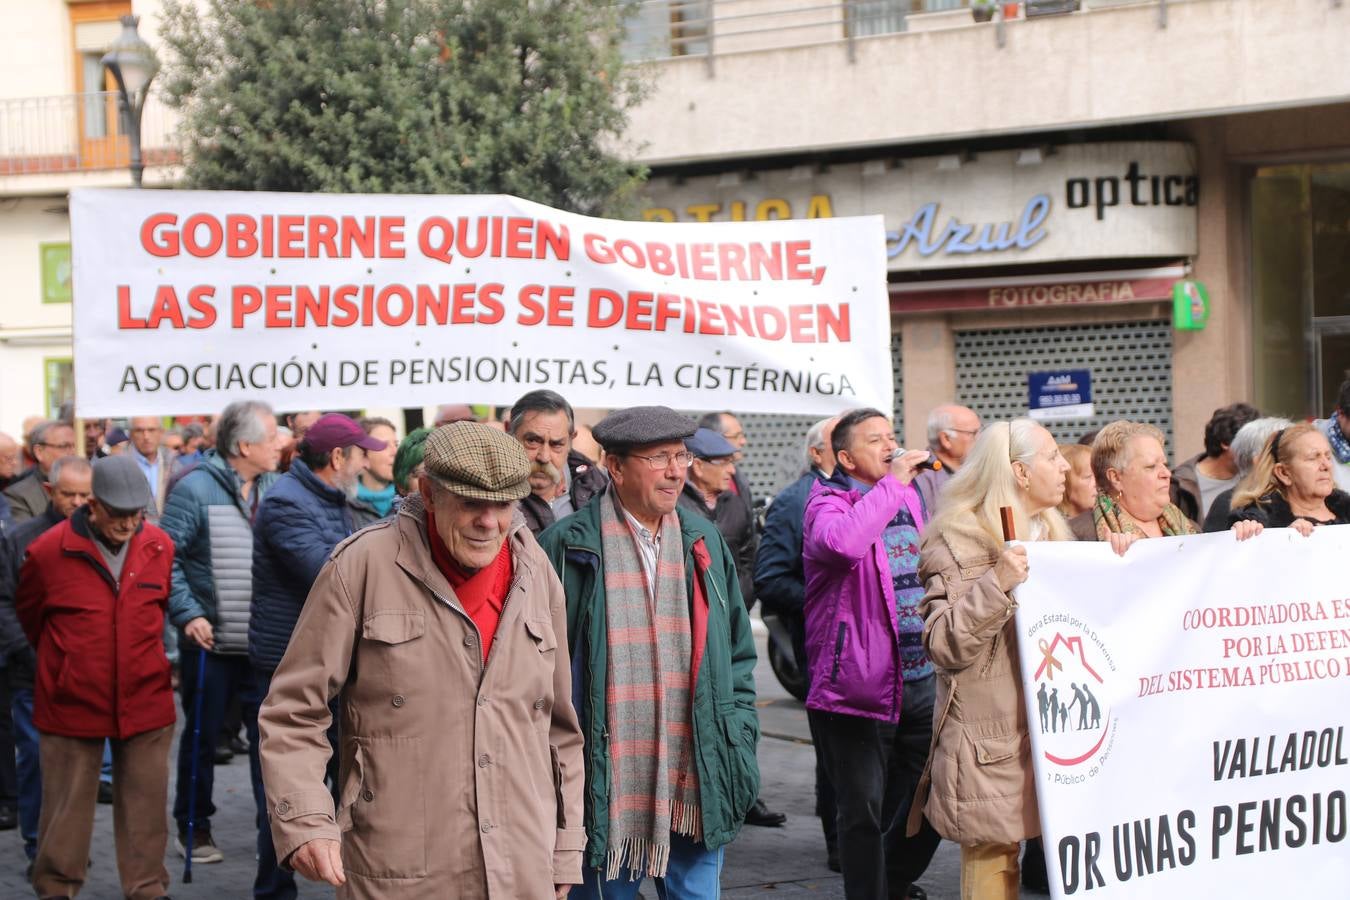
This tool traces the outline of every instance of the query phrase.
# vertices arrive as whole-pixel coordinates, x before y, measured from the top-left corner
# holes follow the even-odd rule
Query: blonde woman
[[[1067,519],[1071,519],[1092,509],[1096,501],[1097,489],[1091,466],[1091,447],[1080,444],[1059,444],[1059,450],[1071,468],[1067,476],[1064,500],[1058,506],[1059,512]]]
[[[1056,507],[1063,500],[1068,466],[1049,431],[1028,418],[986,427],[963,465],[944,489],[942,510],[926,531],[921,551],[920,576],[926,588],[919,610],[925,621],[924,644],[938,674],[934,736],[928,764],[909,820],[913,832],[921,808],[939,834],[962,845],[961,894],[964,900],[1018,898],[1018,842],[1040,834],[1024,697],[1018,662],[1012,590],[1028,577],[1026,548],[1004,546],[999,508],[1010,507],[1020,540],[1072,540],[1071,533]]]
[[[1308,423],[1299,423],[1272,434],[1250,472],[1234,491],[1229,518],[1233,530],[1288,527],[1308,537],[1316,525],[1350,524],[1350,495],[1336,488],[1333,472],[1334,459],[1329,441],[1319,429]]]
[[[1108,541],[1118,554],[1122,554],[1136,539],[1194,534],[1200,530],[1170,499],[1171,476],[1164,447],[1165,439],[1161,430],[1150,424],[1119,420],[1101,428],[1092,445],[1091,462],[1099,493],[1091,513],[1078,516],[1070,524],[1077,539]]]

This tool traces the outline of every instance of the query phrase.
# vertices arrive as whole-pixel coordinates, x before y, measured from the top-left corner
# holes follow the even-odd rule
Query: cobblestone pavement
[[[778,685],[764,659],[762,633],[757,678],[764,735],[758,752],[764,783],[762,797],[771,808],[788,814],[786,827],[770,829],[747,827],[728,850],[723,878],[723,897],[731,899],[766,896],[786,898],[843,898],[841,877],[827,869],[818,819],[814,819],[814,758],[803,708]],[[194,866],[193,884],[181,884],[182,861],[171,847],[167,858],[174,900],[244,900],[249,897],[254,869],[253,805],[246,758],[240,757],[217,769],[215,801],[219,810],[213,821],[214,836],[226,858],[221,864]],[[111,806],[98,806],[89,879],[80,896],[100,900],[120,899],[113,846]],[[0,900],[19,900],[33,895],[24,878],[25,860],[17,831],[0,832]],[[956,900],[959,896],[959,853],[953,845],[944,841],[921,883],[932,900]],[[299,895],[306,900],[335,897],[331,889],[305,882]],[[656,893],[649,888],[645,892],[650,899]]]

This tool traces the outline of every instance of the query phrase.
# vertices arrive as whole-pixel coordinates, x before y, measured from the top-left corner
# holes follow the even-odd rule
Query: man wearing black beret
[[[736,836],[759,790],[756,748],[759,733],[753,682],[755,649],[732,555],[712,520],[676,508],[693,456],[683,442],[696,432],[695,422],[664,407],[639,407],[615,411],[592,430],[605,452],[611,487],[574,514],[541,533],[539,541],[564,584],[574,679],[574,700],[586,739],[588,781],[585,793],[587,836],[582,885],[573,889],[572,898],[635,898],[644,877],[655,877],[668,900],[717,896],[724,847]]]

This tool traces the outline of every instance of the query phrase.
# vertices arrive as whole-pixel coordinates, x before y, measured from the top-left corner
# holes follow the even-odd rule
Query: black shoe
[[[6,804],[0,806],[0,831],[7,830],[11,830],[17,828],[17,811],[13,806]]]
[[[780,827],[786,822],[785,814],[770,811],[761,800],[757,799],[745,816],[745,824],[749,825],[767,827]]]
[[[842,871],[837,848],[828,848],[827,853],[827,866],[832,872],[839,873]]]
[[[228,745],[231,751],[236,755],[243,756],[249,753],[249,745],[240,735],[236,735],[229,738]]]
[[[108,805],[113,803],[113,788],[111,783],[100,780],[98,788],[97,801],[99,804]]]
[[[218,765],[228,764],[234,758],[235,754],[227,742],[222,741],[216,745],[214,752],[214,763]]]
[[[927,900],[927,895],[925,890],[915,884],[912,883],[905,895],[908,900]]]

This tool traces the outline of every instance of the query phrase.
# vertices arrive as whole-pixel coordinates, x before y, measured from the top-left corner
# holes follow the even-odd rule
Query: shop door
[[[1328,414],[1337,406],[1339,386],[1350,378],[1350,321],[1340,324],[1318,323],[1316,330],[1316,355],[1318,382],[1317,389],[1319,398],[1316,408]]]
[[[1028,414],[1028,372],[1083,368],[1091,371],[1094,407],[1093,417],[1044,423],[1060,443],[1075,443],[1083,434],[1120,418],[1153,424],[1163,430],[1170,448],[1172,437],[1172,327],[1168,320],[1158,320],[955,332],[958,402],[975,410],[987,424]]]
[[[738,472],[749,480],[755,497],[765,497],[776,493],[796,479],[803,471],[803,444],[806,431],[823,416],[800,416],[777,414],[737,414],[745,429],[749,442],[744,460],[738,466]],[[901,361],[900,336],[897,332],[892,335],[891,350],[895,399],[893,413],[897,440],[903,435],[903,379]]]
[[[1326,415],[1335,407],[1340,384],[1350,377],[1350,164],[1267,166],[1255,171],[1251,186],[1251,215],[1254,367],[1256,404],[1261,410],[1297,418]]]

